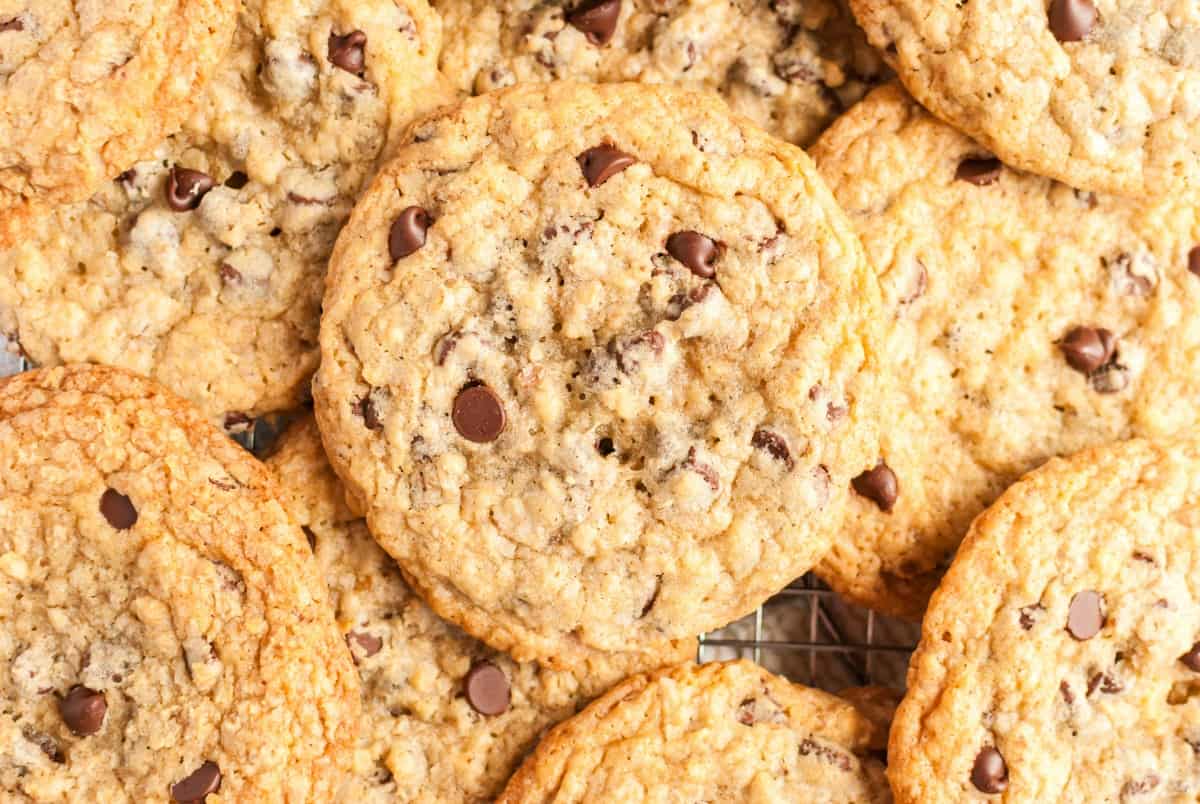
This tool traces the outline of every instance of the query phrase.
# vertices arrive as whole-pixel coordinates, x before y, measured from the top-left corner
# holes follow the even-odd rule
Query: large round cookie
[[[878,289],[846,221],[802,152],[727,114],[718,98],[662,87],[563,83],[523,86],[475,99],[424,123],[359,203],[335,250],[321,331],[322,365],[314,385],[318,418],[335,468],[365,507],[373,534],[407,571],[436,611],[499,649],[556,663],[590,650],[644,650],[663,640],[692,636],[737,618],[804,571],[825,551],[840,523],[849,483],[876,455],[873,397]]]
[[[591,802],[711,801],[732,802],[891,802],[883,764],[869,749],[887,727],[871,721],[847,702],[823,692],[795,685],[746,661],[700,665],[687,664],[653,674],[633,677],[551,732],[513,778],[498,801],[503,804]]]
[[[197,404],[208,415],[237,425],[252,415],[293,406],[304,396],[317,359],[317,329],[324,268],[337,234],[383,147],[388,133],[440,95],[424,91],[434,79],[441,25],[423,0],[246,0],[233,46],[182,133],[164,142],[153,159],[133,164],[88,201],[54,210],[40,209],[18,221],[0,222],[0,325],[38,365],[80,361],[122,366],[150,376]]]
[[[1200,575],[1200,445],[1196,441],[1133,441],[1053,461],[1011,487],[974,525],[931,605],[908,677],[909,690],[891,731],[889,779],[899,801],[925,804],[981,800],[1082,802],[1194,801],[1200,788],[1200,696],[1200,612],[1197,579]]]
[[[239,5],[238,0],[129,0],[113,3],[54,0],[0,0],[0,215],[32,198],[65,203],[86,198],[96,187],[120,173],[134,160],[145,157],[163,137],[178,129],[199,89],[226,53]]]
[[[1016,478],[1053,456],[1136,435],[1160,435],[1192,428],[1200,421],[1194,401],[1200,394],[1200,250],[1200,212],[1194,205],[1172,200],[1144,204],[1080,192],[987,159],[973,142],[925,112],[897,86],[879,89],[829,130],[812,153],[858,230],[884,284],[888,326],[886,370],[894,382],[883,404],[882,467],[858,479],[851,523],[819,569],[823,577],[842,593],[881,610],[917,618],[973,518]]]
[[[1174,193],[1200,187],[1196,164],[1200,157],[1200,6],[1193,2],[1146,2],[1142,0],[993,0],[962,2],[943,0],[849,0],[872,45],[886,50],[899,77],[924,106],[983,144],[1007,163],[1088,190],[1135,195]]]
[[[776,136],[807,146],[833,119],[889,73],[840,0],[608,0],[580,2],[557,0],[438,0],[434,3],[446,23],[447,41],[441,60],[442,71],[461,91],[480,93],[522,82],[564,79],[607,82],[630,81],[673,84],[719,91],[737,113],[744,114]]]
[[[263,467],[180,400],[141,378],[111,368],[65,367],[26,373],[0,382],[0,787],[5,801],[199,801],[213,791],[225,802],[331,801],[345,778],[345,756],[356,733],[360,697],[351,659],[329,613],[326,594],[301,532],[276,499],[277,488]]]
[[[362,681],[363,711],[361,734],[353,762],[354,780],[344,799],[355,802],[426,802],[444,804],[491,801],[546,728],[576,713],[583,704],[633,672],[679,661],[695,654],[696,643],[682,641],[675,649],[652,660],[634,662],[593,661],[569,673],[542,669],[532,663],[518,664],[441,620],[408,589],[391,558],[372,540],[364,522],[348,510],[340,483],[328,466],[314,421],[308,419],[295,424],[282,436],[277,452],[267,461],[283,488],[285,505],[309,534],[317,562],[330,589],[337,621],[355,658]]]

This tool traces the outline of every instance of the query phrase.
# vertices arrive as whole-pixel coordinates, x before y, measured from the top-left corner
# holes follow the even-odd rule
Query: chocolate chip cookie
[[[230,41],[239,4],[236,0],[130,0],[114,3],[49,0],[0,0],[0,217],[32,197],[60,203],[83,199],[134,161],[146,156],[161,139],[179,128],[194,97],[224,55]]]
[[[1200,618],[1195,579],[1200,576],[1200,442],[1135,440],[1052,461],[1013,486],[975,522],[924,619],[922,639],[909,670],[909,689],[891,732],[889,777],[898,801],[927,803],[971,801],[1194,801],[1200,788]]]
[[[407,587],[390,557],[372,540],[364,522],[348,510],[342,488],[327,462],[312,418],[294,424],[281,438],[278,452],[267,462],[283,486],[285,504],[309,535],[316,559],[329,587],[337,622],[357,663],[362,682],[364,715],[358,748],[354,753],[354,779],[345,800],[357,802],[480,802],[492,800],[546,728],[576,713],[582,705],[631,673],[695,656],[696,643],[681,643],[655,661],[623,664],[600,658],[572,672],[546,671],[531,663],[520,664],[478,642],[436,616]]]
[[[351,659],[330,614],[326,593],[301,532],[276,499],[277,487],[262,466],[175,396],[132,374],[101,367],[61,367],[26,373],[0,381],[0,729],[0,787],[4,801],[204,801],[303,801],[332,801],[346,776],[345,759],[356,735],[360,695]]]
[[[1200,33],[1200,7],[1193,3],[1148,3],[1141,0],[1047,0],[995,3],[918,0],[849,0],[871,43],[885,51],[906,87],[928,109],[981,143],[1006,163],[1086,190],[1133,195],[1158,195],[1200,188]]]
[[[897,86],[877,90],[826,133],[812,153],[852,220],[881,275],[887,310],[887,371],[895,387],[887,390],[880,462],[855,479],[851,521],[818,571],[837,590],[876,609],[917,618],[972,519],[1014,480],[1050,457],[1128,437],[1162,435],[1193,428],[1199,420],[1193,400],[1200,394],[1200,214],[1195,206],[1175,199],[1143,203],[1087,193],[1011,168],[923,110]]]
[[[687,664],[654,674],[637,676],[616,687],[577,716],[552,730],[513,778],[499,800],[500,804],[533,804],[537,802],[751,801],[892,802],[882,762],[869,748],[887,729],[867,718],[852,705],[832,695],[792,684],[747,661],[699,665]]]
[[[26,354],[39,365],[78,361],[117,365],[150,376],[199,405],[204,412],[235,426],[260,413],[289,407],[301,401],[317,359],[317,331],[324,267],[337,234],[389,135],[438,94],[424,91],[434,77],[441,25],[423,0],[303,0],[247,0],[233,46],[182,133],[164,142],[152,159],[131,164],[88,201],[38,213],[0,227],[0,281],[0,329],[18,339]]]
[[[874,398],[879,293],[857,240],[803,152],[728,114],[717,98],[660,86],[562,83],[524,85],[475,99],[421,124],[358,205],[334,252],[321,329],[322,363],[314,384],[318,418],[333,465],[365,508],[373,535],[398,561],[436,611],[498,649],[556,664],[593,651],[658,650],[662,640],[689,637],[736,619],[803,572],[823,554],[840,526],[850,481],[877,455]]]
[[[747,116],[776,136],[807,146],[834,118],[890,73],[840,0],[503,0],[438,0],[434,4],[445,20],[448,41],[440,61],[443,72],[463,92],[482,93],[521,82],[563,79],[609,82],[667,83],[718,91],[735,111]]]

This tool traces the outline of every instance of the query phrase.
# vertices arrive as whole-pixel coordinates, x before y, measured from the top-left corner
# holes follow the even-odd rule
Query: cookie
[[[837,696],[795,685],[744,660],[729,663],[687,664],[657,673],[632,677],[567,722],[553,729],[508,784],[498,804],[531,804],[535,802],[754,801],[891,802],[883,764],[868,748],[886,730]]]
[[[841,0],[606,0],[577,3],[560,0],[436,0],[435,5],[445,21],[447,43],[441,59],[442,72],[462,92],[483,93],[522,82],[566,79],[583,81],[665,83],[720,92],[733,110],[750,118],[773,134],[801,146],[809,144],[834,118],[890,74],[878,53],[870,47]]]
[[[929,110],[982,144],[1005,163],[1091,191],[1140,196],[1180,192],[1200,186],[1195,165],[1200,157],[1200,106],[1195,99],[1200,90],[1200,8],[1191,2],[1173,5],[1125,0],[1014,0],[992,4],[922,0],[848,0],[872,45],[885,50],[908,90]]]
[[[1197,534],[1200,529],[1200,444],[1192,440],[1132,441],[1052,461],[1016,484],[976,520],[929,609],[890,740],[889,778],[899,802],[1004,801],[1193,801],[1200,790],[1200,699],[1196,695],[1200,656]]]
[[[529,84],[471,100],[422,124],[361,200],[333,255],[321,329],[322,364],[314,383],[317,415],[333,465],[365,509],[374,536],[398,561],[438,613],[516,659],[567,662],[588,651],[658,650],[661,640],[688,638],[742,616],[817,561],[839,528],[850,479],[873,461],[877,450],[873,406],[879,291],[855,237],[804,153],[727,114],[718,99],[664,86]]]
[[[193,402],[214,419],[237,426],[253,416],[300,403],[317,360],[317,332],[324,267],[337,234],[392,130],[437,96],[424,91],[435,72],[441,25],[423,0],[247,0],[233,46],[181,134],[166,140],[151,160],[123,165],[124,172],[89,200],[0,225],[0,294],[0,329],[15,338],[35,364],[81,361],[121,366],[151,377]]]
[[[175,396],[132,374],[100,367],[63,367],[30,372],[0,381],[0,784],[4,801],[181,801],[255,801],[331,801],[340,790],[359,717],[359,691],[351,659],[330,614],[325,591],[302,534],[276,499],[277,487],[262,466]]]
[[[179,129],[194,97],[223,58],[233,31],[239,4],[236,0],[134,0],[121,3],[69,2],[62,0],[0,0],[0,216],[34,198],[60,204],[81,200],[138,159],[145,157],[163,137]]]
[[[441,620],[408,589],[391,558],[373,542],[364,522],[348,510],[341,485],[326,461],[314,420],[297,422],[282,436],[277,452],[267,461],[283,488],[285,505],[308,533],[318,565],[330,589],[336,620],[355,658],[362,681],[363,707],[362,729],[354,760],[354,780],[345,797],[348,802],[491,802],[544,729],[576,713],[583,704],[632,673],[694,657],[697,645],[683,643],[654,661],[623,665],[604,658],[571,672],[542,671],[535,663],[518,664]]]
[[[1166,435],[1192,428],[1199,422],[1193,401],[1200,392],[1200,224],[1197,208],[1175,198],[1143,203],[1075,191],[1063,184],[1016,170],[988,156],[978,145],[928,114],[897,86],[877,90],[828,131],[813,150],[815,160],[853,221],[882,277],[888,326],[886,372],[894,387],[884,393],[880,463],[855,479],[851,521],[818,571],[834,588],[855,600],[886,612],[917,618],[973,518],[1018,477],[1056,455],[1128,437]]]

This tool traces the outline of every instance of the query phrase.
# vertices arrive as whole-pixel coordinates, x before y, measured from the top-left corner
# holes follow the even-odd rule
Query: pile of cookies
[[[1051,0],[1027,5],[904,0],[634,0],[131,0],[115,4],[0,0],[0,334],[34,369],[0,381],[0,801],[26,802],[1184,801],[1200,797],[1200,553],[1200,207],[1200,7],[1154,0]],[[698,636],[737,620],[810,569],[850,601],[923,624],[906,689],[808,690],[746,661],[693,664]],[[265,417],[292,422],[269,453],[255,456],[231,439]]]

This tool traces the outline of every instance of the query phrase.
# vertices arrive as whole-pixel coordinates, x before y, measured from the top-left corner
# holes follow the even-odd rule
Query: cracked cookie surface
[[[1200,152],[1200,6],[1191,2],[1147,2],[1143,0],[1013,0],[951,3],[932,0],[849,0],[871,43],[887,51],[899,77],[923,106],[980,142],[1008,164],[1088,190],[1142,196],[1200,188],[1196,166]]]
[[[875,456],[874,388],[879,294],[858,242],[803,152],[728,114],[718,99],[665,87],[563,84],[525,85],[474,100],[422,124],[359,203],[335,250],[321,328],[322,364],[314,384],[317,414],[334,467],[364,506],[373,535],[398,561],[438,613],[516,658],[568,663],[582,651],[653,651],[662,640],[690,637],[739,617],[803,572],[824,553],[840,524],[850,479]]]
[[[908,676],[908,692],[897,713],[889,744],[889,777],[898,801],[927,803],[973,801],[1194,801],[1200,788],[1200,696],[1200,605],[1196,582],[1200,568],[1200,444],[1192,440],[1132,441],[1052,461],[1017,483],[977,519],[930,606]]]
[[[37,365],[82,361],[122,366],[152,377],[233,427],[248,417],[293,406],[304,397],[317,360],[317,332],[324,268],[337,234],[392,130],[439,97],[433,83],[441,25],[423,0],[247,0],[232,47],[181,133],[165,141],[152,159],[129,165],[90,200],[0,224],[0,307],[0,326]]]
[[[521,82],[565,79],[585,81],[665,83],[720,92],[734,111],[747,116],[774,135],[806,147],[834,118],[890,73],[839,0],[608,0],[600,3],[565,3],[560,0],[439,0],[434,5],[445,21],[448,41],[441,60],[442,71],[463,92],[482,93]]]
[[[1053,456],[1133,436],[1157,436],[1186,431],[1199,421],[1192,401],[1200,391],[1200,217],[1194,205],[1172,200],[1143,203],[1081,192],[989,159],[976,144],[924,111],[896,85],[877,90],[829,130],[811,153],[857,229],[883,284],[887,325],[885,370],[894,382],[883,395],[886,425],[880,431],[882,466],[857,482],[845,533],[821,564],[818,572],[843,595],[887,612],[917,618],[973,518],[1018,477]]]
[[[0,382],[0,726],[0,799],[16,802],[198,801],[217,789],[222,802],[332,801],[345,776],[344,757],[356,734],[360,696],[350,657],[329,613],[327,596],[301,532],[276,499],[277,487],[260,464],[176,397],[132,374],[100,367],[62,367],[25,373]]]
[[[60,204],[79,200],[150,152],[162,138],[179,129],[193,99],[224,55],[230,41],[239,4],[236,0],[126,0],[114,3],[97,0],[0,0],[0,216],[34,198]]]
[[[592,802],[707,801],[860,803],[892,801],[882,761],[869,749],[886,734],[887,726],[869,719],[849,703],[827,693],[795,685],[745,660],[730,663],[690,664],[629,679],[570,720],[552,730],[509,783],[499,804],[533,804],[537,802]]]
[[[517,663],[438,618],[405,584],[393,560],[373,541],[363,521],[348,510],[342,487],[327,462],[312,418],[296,423],[283,435],[268,465],[280,480],[285,505],[309,534],[319,568],[330,590],[336,620],[358,665],[363,697],[362,729],[353,761],[354,778],[345,800],[357,802],[482,802],[494,799],[518,764],[547,728],[576,713],[584,704],[630,674],[695,656],[696,642],[685,643],[653,660],[622,664],[599,658],[574,671],[552,671],[531,663]]]

